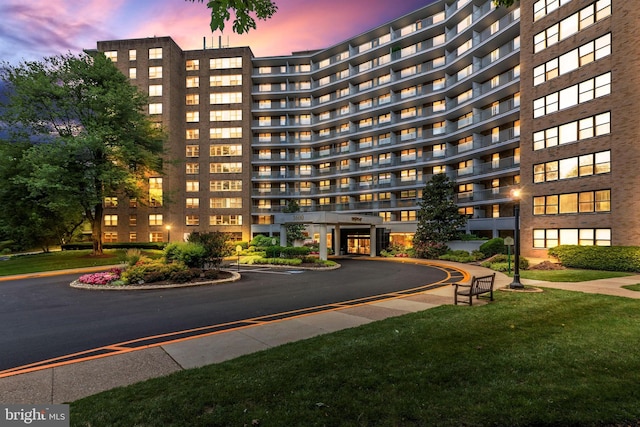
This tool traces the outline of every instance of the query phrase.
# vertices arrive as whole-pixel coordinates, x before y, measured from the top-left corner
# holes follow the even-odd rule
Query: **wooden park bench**
[[[495,278],[495,273],[490,275],[477,277],[473,276],[469,284],[457,283],[454,284],[455,287],[454,298],[455,305],[458,305],[459,297],[465,297],[460,302],[467,304],[472,305],[473,296],[476,296],[477,300],[481,294],[490,294],[490,300],[493,301],[493,289]]]

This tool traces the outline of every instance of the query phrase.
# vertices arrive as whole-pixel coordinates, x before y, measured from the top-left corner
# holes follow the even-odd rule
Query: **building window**
[[[186,174],[198,174],[199,172],[199,163],[186,163],[185,168]]]
[[[163,178],[157,177],[150,177],[149,180],[149,197],[150,205],[154,207],[158,206],[162,206],[163,202]]]
[[[150,48],[149,51],[149,59],[162,59],[162,48]]]
[[[129,215],[129,225],[130,227],[134,227],[137,226],[137,216],[136,214],[133,214]]]
[[[199,181],[193,180],[187,180],[185,184],[185,191],[188,192],[198,192],[199,190]]]
[[[210,182],[210,192],[221,191],[242,191],[242,180],[215,180]]]
[[[233,127],[231,128],[213,128],[209,129],[209,138],[214,139],[225,139],[238,138],[242,138],[242,127]]]
[[[400,181],[403,182],[412,182],[416,180],[417,178],[417,173],[416,169],[411,169],[407,170],[401,170],[400,173]]]
[[[534,36],[534,53],[537,53],[573,35],[587,27],[611,15],[611,0],[599,0],[557,23],[552,25]]]
[[[569,87],[565,88],[560,91],[551,93],[543,97],[536,99],[533,104],[534,110],[534,118],[540,117],[584,103],[603,96],[609,95],[611,91],[611,73],[609,72]]]
[[[545,129],[534,133],[533,136],[533,149],[538,150],[559,145],[573,143],[590,138],[609,134],[611,127],[611,115],[609,111],[598,115],[585,118],[558,126]]]
[[[161,214],[149,214],[149,225],[152,226],[161,226],[163,223],[163,215]]]
[[[242,163],[238,162],[228,162],[226,163],[210,163],[210,173],[242,173]]]
[[[534,183],[539,183],[588,176],[598,174],[611,173],[610,150],[576,157],[568,158],[538,164],[534,164]]]
[[[210,215],[210,225],[220,225],[225,226],[242,225],[242,215]]]
[[[546,215],[569,214],[601,212],[610,212],[611,206],[611,190],[598,190],[596,191],[589,191],[577,193],[571,193],[556,195],[537,196],[533,198],[534,215]]]
[[[149,85],[148,90],[149,88],[149,96],[162,96],[162,92],[163,86],[160,84],[156,84],[154,85]]]
[[[113,62],[117,62],[118,56],[118,52],[116,51],[106,51],[105,50],[104,55]]]
[[[210,104],[218,105],[221,104],[233,104],[242,103],[242,92],[224,92],[220,93],[210,93]]]
[[[562,244],[566,245],[599,246],[611,246],[611,229],[533,229],[533,244],[534,248],[544,249],[554,247]]]
[[[198,105],[199,103],[199,94],[188,94],[187,93],[185,103],[186,101],[186,105]]]
[[[129,60],[131,61],[135,61],[137,58],[137,50],[135,49],[130,49],[129,52]]]
[[[130,68],[129,69],[129,78],[132,79],[132,80],[137,78],[137,68],[132,68],[134,67]]]
[[[186,71],[195,71],[199,70],[199,60],[195,59],[193,60],[187,60],[186,63],[186,68],[185,66]]]
[[[219,87],[238,86],[242,86],[242,75],[238,74],[234,75],[220,75],[210,76],[210,87]]]
[[[162,232],[150,232],[149,235],[149,241],[152,242],[163,242],[164,240],[164,233]]]
[[[162,66],[152,66],[148,68],[149,72],[149,77],[150,79],[161,78],[163,77],[163,73]]]
[[[186,87],[189,88],[198,88],[199,86],[199,77],[195,76],[191,76],[186,78]]]
[[[118,241],[118,233],[116,232],[108,231],[103,233],[103,239],[104,243],[113,243]]]
[[[108,214],[104,215],[104,225],[107,226],[117,226],[118,224],[118,215],[111,214]]]
[[[118,198],[116,197],[105,197],[104,200],[104,207],[109,208],[114,208],[118,206]]]
[[[186,215],[185,220],[185,224],[188,226],[198,226],[199,224],[199,216],[197,215]]]
[[[186,148],[186,157],[194,158],[199,156],[199,145],[187,145]]]
[[[155,115],[162,114],[162,107],[163,107],[162,103],[152,103],[150,104],[149,105],[149,114],[151,115]]]
[[[611,54],[611,34],[609,33],[585,44],[564,54],[534,68],[534,86],[541,84],[558,76],[566,74],[590,63],[605,57]]]
[[[227,156],[225,157],[234,156],[242,156],[242,144],[226,145],[212,144],[210,147],[210,156]]]
[[[129,232],[129,241],[132,242],[137,242],[137,232]]]
[[[415,221],[416,219],[416,211],[412,211],[401,211],[400,214],[400,219],[402,222],[407,221]]]
[[[210,121],[218,122],[221,121],[238,121],[242,120],[242,110],[214,110],[210,112]]]
[[[216,58],[210,59],[210,69],[223,69],[242,68],[242,57],[228,57],[226,58]]]
[[[199,112],[197,111],[187,111],[186,114],[186,122],[199,122]]]

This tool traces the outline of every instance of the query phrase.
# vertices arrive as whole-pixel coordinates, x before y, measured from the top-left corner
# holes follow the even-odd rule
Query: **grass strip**
[[[75,426],[229,426],[235,425],[292,426],[475,426],[494,425],[527,426],[553,425],[574,426],[635,424],[640,418],[640,355],[636,348],[640,338],[640,301],[617,297],[547,289],[542,293],[525,294],[498,292],[494,303],[482,306],[443,306],[285,345],[218,364],[181,372],[82,399],[71,404],[71,423]]]

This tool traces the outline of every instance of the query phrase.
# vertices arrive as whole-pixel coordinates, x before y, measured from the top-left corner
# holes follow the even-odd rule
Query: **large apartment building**
[[[229,232],[238,240],[249,240],[257,234],[277,236],[281,227],[273,219],[294,199],[302,212],[331,212],[382,217],[381,233],[375,240],[381,248],[390,242],[408,244],[416,228],[416,213],[424,184],[435,174],[445,173],[456,181],[458,208],[468,217],[467,232],[486,237],[513,235],[514,220],[513,189],[521,189],[522,254],[543,255],[546,248],[562,243],[632,245],[640,235],[633,213],[636,203],[628,195],[635,181],[632,173],[636,157],[634,116],[638,106],[634,35],[639,12],[622,0],[523,0],[512,8],[496,8],[490,0],[438,0],[407,15],[326,49],[275,57],[254,57],[249,47],[182,50],[168,37],[98,42],[98,48],[150,96],[149,115],[168,131],[165,172],[149,180],[149,202],[106,199],[105,240],[182,240],[192,231],[217,230]],[[369,228],[353,227],[341,230],[341,249],[355,253],[369,253]],[[308,226],[309,237],[317,241],[324,227]]]

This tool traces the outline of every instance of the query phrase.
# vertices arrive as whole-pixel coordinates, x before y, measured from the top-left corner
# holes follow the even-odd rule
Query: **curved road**
[[[317,307],[308,311],[321,311],[323,306],[409,290],[432,284],[457,282],[463,276],[454,270],[415,264],[365,260],[340,260],[342,268],[325,272],[302,270],[242,270],[242,279],[235,283],[187,288],[143,291],[92,291],[70,288],[68,284],[80,274],[5,281],[0,283],[0,372],[28,364],[127,341],[141,339],[167,333],[224,324],[263,317],[273,318],[286,317],[289,312]]]

